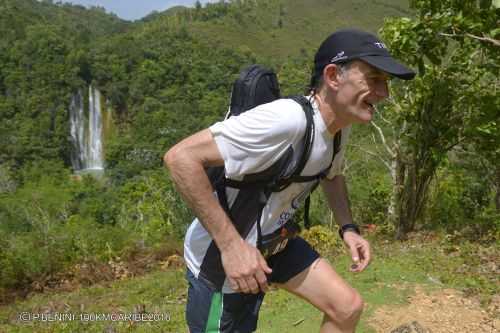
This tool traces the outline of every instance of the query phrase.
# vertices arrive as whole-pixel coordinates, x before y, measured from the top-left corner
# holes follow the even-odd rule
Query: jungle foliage
[[[125,22],[97,7],[91,9],[49,1],[5,0],[0,3],[0,211],[0,298],[4,289],[21,287],[82,261],[110,260],[127,249],[154,248],[171,236],[180,240],[192,216],[176,193],[161,162],[162,154],[180,139],[222,118],[226,111],[232,82],[241,68],[257,61],[278,71],[284,94],[299,94],[308,83],[311,60],[318,44],[331,30],[353,24],[370,31],[378,31],[385,15],[400,17],[386,20],[382,33],[395,55],[419,70],[418,78],[412,84],[394,84],[394,99],[382,108],[383,119],[377,120],[381,132],[367,126],[354,128],[346,166],[355,220],[362,224],[377,224],[381,230],[392,235],[396,229],[403,234],[418,228],[442,228],[448,231],[471,229],[475,235],[498,240],[499,181],[498,78],[498,7],[487,1],[446,1],[446,5],[435,1],[411,1],[411,9],[404,0],[357,1],[305,0],[231,1],[155,13],[140,21]],[[99,88],[113,110],[114,130],[105,143],[106,174],[102,179],[73,174],[70,158],[71,145],[68,110],[72,94],[91,85]],[[311,215],[314,224],[334,224],[320,193],[315,193]],[[404,179],[399,183],[390,171],[394,161],[398,161]],[[410,215],[387,219],[391,207]],[[385,133],[385,144],[371,138]]]
[[[480,183],[489,198],[496,192],[495,212],[489,210],[488,202],[478,203],[485,198],[484,194],[473,195],[476,205],[461,205],[468,211],[463,217],[464,222],[478,225],[481,215],[489,213],[491,226],[498,228],[500,207],[498,202],[500,162],[500,133],[499,129],[500,109],[499,81],[500,67],[500,31],[498,27],[500,10],[499,6],[491,1],[448,1],[417,0],[409,2],[418,14],[413,18],[387,19],[382,32],[390,44],[393,53],[418,69],[418,77],[409,84],[398,86],[395,90],[396,94],[387,114],[395,134],[393,151],[394,173],[394,192],[395,210],[392,217],[397,225],[399,239],[415,228],[416,224],[423,216],[432,183],[440,169],[446,163],[461,167],[464,178],[471,177],[467,183],[471,186],[470,192],[475,184]],[[440,204],[441,199],[436,197],[436,204]],[[450,217],[457,213],[450,210]],[[456,198],[461,202],[465,198]]]

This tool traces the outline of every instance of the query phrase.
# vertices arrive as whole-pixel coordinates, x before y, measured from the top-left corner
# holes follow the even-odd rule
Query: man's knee
[[[352,289],[344,298],[339,304],[338,300],[331,300],[329,304],[325,313],[329,318],[335,322],[340,323],[354,323],[358,321],[360,317],[364,307],[364,303],[362,297],[356,290]]]

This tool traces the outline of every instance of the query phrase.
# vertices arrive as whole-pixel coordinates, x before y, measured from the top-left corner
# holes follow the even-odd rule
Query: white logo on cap
[[[340,52],[330,60],[330,63],[336,62],[336,61],[345,59],[348,57],[344,55],[345,53],[346,52],[342,51]]]
[[[378,42],[373,43],[379,48],[383,49],[387,49],[386,45],[384,43]]]

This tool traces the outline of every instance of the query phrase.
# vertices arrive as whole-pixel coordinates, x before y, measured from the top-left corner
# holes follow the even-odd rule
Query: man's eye
[[[370,78],[369,78],[371,82],[376,83],[382,83],[387,84],[389,80],[387,78],[383,77],[372,77]]]

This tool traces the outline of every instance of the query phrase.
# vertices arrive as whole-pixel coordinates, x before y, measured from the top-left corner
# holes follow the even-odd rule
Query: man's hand
[[[368,265],[371,259],[370,245],[366,240],[355,232],[351,230],[346,230],[343,236],[345,244],[349,247],[352,259],[354,263],[351,267],[351,272],[360,272],[364,270]]]
[[[273,270],[267,266],[267,262],[257,248],[249,244],[242,239],[238,239],[231,242],[229,246],[225,247],[221,252],[222,263],[231,287],[235,291],[245,293],[251,293],[255,294],[261,292],[268,292],[268,286],[266,274],[270,274]]]

